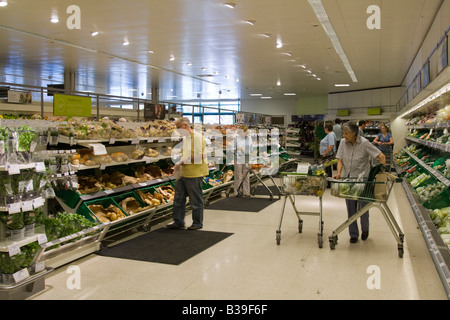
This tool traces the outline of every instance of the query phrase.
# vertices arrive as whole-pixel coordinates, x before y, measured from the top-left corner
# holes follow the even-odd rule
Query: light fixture
[[[247,24],[254,26],[256,23],[256,21],[254,20],[245,20],[244,22]]]
[[[304,65],[300,65],[300,67],[303,67],[301,68],[306,69],[306,66]]]
[[[322,79],[320,78],[315,78],[320,81]]]
[[[271,35],[267,33],[263,33],[265,34],[261,34],[262,37],[269,38],[271,37]]]
[[[260,97],[263,95],[261,94],[250,94],[250,96],[256,97]]]
[[[296,96],[296,94],[294,93],[284,93],[285,96]]]
[[[289,56],[293,56],[291,55],[293,54],[286,52],[284,53],[282,54],[284,55]]]
[[[57,17],[52,17],[50,21],[55,24],[59,22],[59,18]]]
[[[97,31],[93,31],[92,33],[91,31],[91,36],[95,37],[96,36],[100,33]]]
[[[281,86],[281,81],[279,79],[277,82],[277,86]]]
[[[335,49],[342,61],[345,67],[353,82],[358,82],[356,76],[344,51],[342,46],[332,25],[326,12],[321,0],[307,0],[310,4],[318,19],[322,25],[327,35],[330,39]]]
[[[272,97],[261,97],[261,99],[272,99]]]
[[[226,3],[223,5],[229,8],[234,9],[236,5],[235,3]]]
[[[175,59],[175,58],[172,54],[169,59],[170,61],[174,61]]]
[[[185,65],[189,66],[192,66],[192,63],[189,62]]]
[[[280,49],[281,48],[283,47],[283,43],[280,41],[278,42],[277,43],[276,48]]]
[[[237,77],[236,82],[240,82],[240,79],[238,78]]]
[[[335,87],[348,87],[351,85],[347,84],[335,84]]]
[[[426,98],[411,109],[403,114],[399,116],[399,118],[403,118],[419,109],[425,105],[438,98],[450,91],[450,83],[448,83],[448,84]]]
[[[7,0],[2,0],[0,3],[0,7],[6,7],[8,4]]]
[[[148,53],[152,54],[156,53],[152,50],[148,50]]]
[[[122,42],[123,46],[127,46],[131,43],[127,40],[125,40]]]

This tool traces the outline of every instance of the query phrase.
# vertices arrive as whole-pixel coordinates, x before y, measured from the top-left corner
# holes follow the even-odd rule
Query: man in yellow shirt
[[[189,119],[185,118],[180,118],[176,122],[177,131],[184,137],[182,149],[182,156],[181,161],[175,165],[181,166],[182,176],[177,181],[175,187],[175,194],[173,208],[173,222],[166,226],[170,229],[185,229],[186,200],[188,196],[193,211],[192,212],[193,223],[187,230],[197,230],[203,228],[203,215],[204,209],[202,185],[203,183],[203,178],[209,174],[207,157],[206,144],[201,133],[199,133],[191,129]]]

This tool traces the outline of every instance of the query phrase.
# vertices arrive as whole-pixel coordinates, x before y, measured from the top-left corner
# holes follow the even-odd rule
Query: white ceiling
[[[323,0],[324,6],[358,80],[354,84],[307,0],[135,0],[129,1],[107,0],[8,0],[8,6],[0,8],[0,81],[40,86],[64,82],[64,70],[75,73],[77,90],[109,94],[149,98],[153,88],[159,88],[161,101],[200,98],[205,99],[250,99],[253,92],[276,99],[287,98],[283,93],[296,93],[298,98],[321,95],[333,92],[395,86],[400,86],[443,0]],[[81,30],[69,30],[65,22],[70,16],[65,10],[74,3],[81,8]],[[369,30],[365,24],[370,15],[366,12],[369,5],[378,5],[381,10],[381,30]],[[335,83],[349,83],[351,88],[335,89]],[[50,22],[51,14],[58,14],[60,21],[57,25]],[[235,2],[234,10],[224,6],[224,2]],[[303,65],[322,80],[318,80],[299,65]],[[284,43],[283,49],[275,48],[279,38]],[[91,37],[90,31],[100,31],[99,36]],[[255,20],[255,25],[246,24],[244,20]],[[130,46],[122,46],[124,39],[129,40]],[[270,39],[261,35],[270,33]],[[169,61],[171,54],[176,60]]]

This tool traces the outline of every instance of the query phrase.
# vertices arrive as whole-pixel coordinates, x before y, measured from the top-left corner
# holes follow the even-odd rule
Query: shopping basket
[[[375,176],[373,169],[368,180],[361,181],[356,178],[338,179],[328,179],[331,184],[331,194],[337,197],[346,199],[362,201],[366,204],[358,212],[343,223],[335,230],[329,238],[330,249],[334,250],[338,240],[338,235],[369,210],[374,207],[378,208],[381,212],[393,235],[397,242],[398,255],[402,259],[404,251],[403,245],[404,241],[404,234],[399,226],[387,204],[393,185],[397,182],[403,181],[396,176],[386,172],[378,171]]]
[[[322,208],[322,197],[327,185],[327,178],[325,174],[317,175],[311,175],[296,173],[286,173],[282,172],[281,174],[283,183],[282,188],[282,195],[284,196],[284,200],[278,229],[276,232],[276,237],[277,245],[280,245],[281,239],[281,228],[285,210],[288,197],[293,207],[298,219],[298,227],[299,233],[302,233],[303,225],[303,220],[301,219],[301,215],[319,216],[319,227],[318,240],[319,248],[323,248],[323,231]],[[296,207],[295,202],[295,195],[306,196],[314,196],[319,198],[319,212],[299,212]]]

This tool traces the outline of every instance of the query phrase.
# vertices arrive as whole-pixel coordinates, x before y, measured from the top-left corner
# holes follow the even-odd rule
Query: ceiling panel
[[[410,43],[421,43],[412,39],[424,38],[443,0],[323,0],[324,6],[358,79],[358,83],[353,83],[307,0],[232,0],[237,4],[233,10],[222,5],[230,1],[208,0],[135,0],[128,2],[115,0],[75,1],[81,9],[81,30],[70,30],[66,27],[67,7],[75,2],[66,0],[8,0],[8,6],[0,9],[0,81],[46,86],[50,83],[61,83],[64,79],[64,70],[74,72],[76,76],[77,90],[88,90],[101,93],[148,97],[153,87],[159,87],[162,100],[173,99],[183,100],[200,97],[204,99],[248,99],[253,92],[280,98],[287,92],[295,92],[299,98],[337,92],[334,83],[351,83],[351,90],[400,85],[418,49]],[[367,7],[374,4],[379,5],[382,13],[382,30],[370,30],[366,28]],[[49,20],[53,13],[60,17],[59,24],[52,24]],[[90,31],[100,31],[99,36],[90,37]],[[283,41],[283,48],[276,48],[277,41]],[[244,20],[255,20],[255,25],[246,24]],[[121,44],[126,38],[130,43],[129,47]],[[270,34],[269,39],[261,34]],[[168,60],[172,54],[175,60]]]

